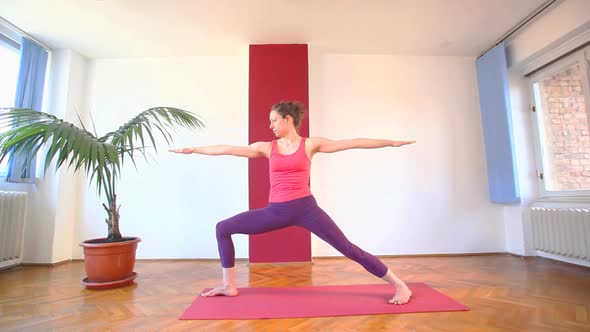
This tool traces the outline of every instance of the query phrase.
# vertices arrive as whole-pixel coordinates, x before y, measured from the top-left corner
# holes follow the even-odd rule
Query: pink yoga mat
[[[179,319],[188,320],[250,319],[275,318],[295,318],[333,316],[407,313],[422,312],[457,311],[469,310],[469,308],[453,300],[423,283],[407,283],[413,294],[409,303],[402,305],[393,305],[386,302],[393,296],[394,289],[391,285],[385,284],[303,287],[271,288],[239,288],[239,297],[228,297],[220,296],[203,298],[199,295]]]

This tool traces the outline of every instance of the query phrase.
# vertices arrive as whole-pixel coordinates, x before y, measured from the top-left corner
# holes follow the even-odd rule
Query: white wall
[[[536,176],[535,157],[533,134],[533,115],[529,110],[529,94],[528,86],[525,81],[520,79],[519,74],[513,72],[509,73],[510,96],[514,137],[514,144],[517,166],[517,175],[519,182],[519,187],[521,200],[519,204],[506,205],[504,211],[504,221],[506,245],[506,249],[508,252],[520,255],[532,255],[533,253],[530,248],[532,232],[529,223],[522,222],[528,218],[528,211],[527,207],[531,200],[535,198],[538,191],[538,184]]]
[[[417,140],[417,144],[408,147],[348,151],[330,155],[317,155],[312,172],[312,188],[320,204],[333,218],[353,242],[372,253],[385,255],[404,254],[491,252],[504,252],[502,221],[503,206],[490,204],[488,198],[486,168],[474,62],[474,58],[452,57],[404,57],[381,55],[325,55],[312,53],[310,60],[310,102],[311,106],[310,131],[312,135],[334,138],[365,137]],[[340,255],[320,240],[313,238],[313,255]]]
[[[310,128],[312,134],[342,139],[354,136],[418,139],[417,145],[395,149],[348,151],[332,155],[320,155],[315,159],[312,174],[312,188],[320,204],[334,219],[354,243],[376,254],[452,253],[509,251],[520,254],[531,253],[527,241],[530,231],[526,207],[537,193],[526,82],[515,69],[529,57],[557,39],[590,20],[589,2],[584,0],[566,0],[525,28],[508,43],[508,60],[511,65],[510,81],[515,137],[522,203],[516,206],[490,205],[488,198],[482,134],[473,58],[318,54],[310,44]],[[88,120],[87,111],[92,111],[100,134],[113,129],[149,106],[170,105],[194,111],[202,116],[208,128],[198,133],[178,132],[176,146],[222,143],[247,144],[248,60],[246,47],[242,56],[125,59],[88,61],[71,51],[58,51],[53,53],[49,111],[71,119],[74,106]],[[160,151],[149,164],[139,160],[137,172],[131,164],[126,165],[119,189],[122,234],[142,237],[138,258],[218,258],[214,229],[215,222],[247,209],[247,160],[238,158],[171,155],[160,144]],[[106,236],[105,213],[92,185],[71,179],[65,181],[50,172],[33,187],[17,184],[0,184],[2,189],[30,191],[29,208],[25,234],[24,262],[43,263],[82,257],[78,243],[86,239]],[[339,255],[315,237],[312,252],[314,256]],[[234,235],[237,257],[247,257],[247,236]],[[80,187],[71,194],[65,191],[72,187]]]
[[[538,61],[551,45],[572,39],[571,32],[590,23],[590,1],[584,0],[566,0],[560,2],[553,8],[542,16],[523,28],[507,42],[507,61],[509,65],[509,80],[512,109],[512,115],[521,199],[521,204],[505,207],[505,234],[507,251],[521,255],[535,255],[532,247],[531,228],[528,207],[531,202],[538,198],[538,188],[539,184],[536,175],[536,166],[534,146],[534,117],[529,110],[530,96],[528,81],[523,75],[523,68],[530,67],[531,63]]]
[[[54,234],[53,255],[53,262],[57,262],[71,259],[72,255],[72,243],[74,239],[74,231],[77,226],[79,218],[79,190],[82,179],[80,173],[74,173],[73,169],[61,168],[59,174],[59,190],[57,194]],[[54,110],[55,115],[68,121],[75,124],[79,124],[77,112],[84,117],[84,110],[79,106],[84,104],[86,77],[86,73],[88,62],[86,58],[70,50],[61,50],[57,53],[64,53],[63,57],[67,64],[68,69],[67,76],[63,82],[64,88],[68,93],[62,101],[64,104]]]
[[[331,215],[353,242],[371,252],[382,255],[403,254],[490,252],[504,251],[502,207],[488,203],[485,163],[473,58],[328,55],[314,53],[312,47],[310,57],[310,133],[334,138],[375,137],[419,140],[416,145],[395,149],[347,151],[332,155],[317,155],[312,172],[312,188],[321,206]],[[202,116],[208,128],[198,133],[178,132],[175,147],[218,143],[247,144],[248,56],[97,60],[87,62],[70,54],[68,82],[63,89],[76,96],[61,101],[67,109],[67,118],[76,107],[87,120],[87,110],[92,111],[99,135],[112,130],[150,106],[167,105],[192,110]],[[238,158],[175,155],[166,153],[164,143],[149,165],[139,159],[137,172],[129,162],[118,186],[118,195],[121,206],[121,230],[124,236],[140,236],[143,240],[138,249],[138,258],[218,258],[214,227],[216,222],[247,209],[247,160]],[[62,259],[70,251],[73,258],[83,258],[78,242],[106,235],[105,214],[94,188],[83,180],[80,184],[72,183],[62,184],[60,193],[46,198],[58,206],[53,228],[47,230],[55,239],[48,239],[55,257]],[[315,237],[312,252],[314,256],[340,255]],[[236,257],[247,257],[247,236],[235,235]],[[74,195],[62,195],[73,186],[80,186]],[[31,241],[27,241],[30,250],[40,252]]]
[[[37,178],[34,185],[0,182],[0,189],[5,190],[23,191],[28,193],[28,198],[24,234],[22,263],[54,263],[71,259],[71,250],[72,232],[75,221],[74,213],[78,204],[75,200],[77,194],[71,184],[77,181],[75,177],[67,176],[61,176],[62,171],[56,173],[53,165],[44,173],[44,156],[47,150],[41,150],[37,162]],[[48,79],[46,83],[43,111],[70,120],[71,116],[66,116],[66,112],[72,100],[81,98],[84,92],[79,89],[85,79],[79,75],[83,73],[84,61],[80,55],[68,50],[58,50],[51,53],[48,65]]]
[[[56,193],[55,180],[54,176],[51,174],[44,178],[37,178],[36,184],[32,185],[20,183],[12,183],[0,182],[0,190],[17,191],[28,193],[26,215],[24,227],[22,260],[21,263],[52,263],[53,235],[55,223],[55,206],[54,197]]]
[[[247,160],[241,158],[170,154],[164,141],[160,139],[158,154],[153,153],[149,164],[138,158],[136,171],[132,163],[125,163],[122,179],[117,186],[122,236],[138,236],[142,238],[137,254],[139,258],[218,258],[215,230],[216,222],[248,209]],[[174,135],[176,147],[215,144],[244,145],[248,143],[248,66],[247,47],[242,56],[188,57],[99,60],[90,62],[87,86],[87,107],[92,113],[100,136],[116,128],[151,106],[171,106],[193,111],[201,116],[207,127],[199,132],[180,131]],[[105,199],[97,199],[94,184],[89,188],[85,183],[80,194],[81,205],[80,216],[81,220],[74,236],[74,258],[82,258],[82,251],[76,245],[86,239],[106,236],[105,212],[101,204]],[[247,257],[247,236],[235,236],[236,257]]]
[[[333,217],[349,237],[360,246],[376,254],[489,252],[503,251],[502,208],[488,203],[485,167],[473,58],[459,58],[319,55],[311,53],[310,58],[310,93],[312,114],[310,125],[312,134],[338,138],[356,136],[418,139],[418,144],[410,147],[372,151],[352,151],[318,157],[313,161],[312,188],[320,203]],[[239,158],[173,155],[165,152],[164,145],[149,165],[140,160],[137,172],[131,164],[127,165],[119,189],[122,234],[142,237],[138,258],[218,258],[214,227],[216,222],[247,209],[247,160]],[[178,133],[176,146],[212,144],[216,143],[247,144],[247,55],[240,57],[200,57],[155,59],[99,60],[90,62],[87,89],[87,108],[92,110],[99,134],[112,130],[142,110],[155,105],[171,105],[194,111],[203,116],[207,128],[199,133]],[[77,244],[86,239],[106,236],[105,212],[92,187],[83,184],[81,192],[80,222],[76,227],[72,249],[74,259],[83,257]],[[236,257],[247,257],[247,236],[235,235]],[[338,254],[314,238],[313,256]]]

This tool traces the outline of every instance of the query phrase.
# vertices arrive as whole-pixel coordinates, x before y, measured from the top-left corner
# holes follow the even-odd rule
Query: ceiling
[[[426,55],[441,56],[477,56],[493,44],[497,39],[545,2],[544,0],[130,0],[0,0],[0,16],[54,49],[67,48],[91,58],[146,57],[244,54],[247,44],[307,43],[314,52],[364,54]]]

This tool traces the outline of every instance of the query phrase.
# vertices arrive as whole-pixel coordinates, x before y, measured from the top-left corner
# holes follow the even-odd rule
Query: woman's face
[[[291,129],[292,125],[293,124],[289,122],[291,118],[288,114],[284,119],[279,113],[271,110],[269,117],[270,121],[270,125],[269,127],[277,137],[282,137],[286,135]]]

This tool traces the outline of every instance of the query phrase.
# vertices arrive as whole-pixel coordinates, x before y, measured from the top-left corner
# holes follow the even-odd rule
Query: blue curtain
[[[489,192],[491,203],[515,203],[520,201],[514,149],[509,90],[505,48],[504,44],[500,43],[477,60],[476,64],[480,101],[480,107],[483,129],[487,166]]]
[[[16,92],[15,107],[20,108],[28,108],[39,111],[41,110],[45,76],[48,56],[48,52],[43,48],[32,41],[23,37],[21,43],[21,55],[18,79]],[[31,163],[25,165],[27,156],[15,154],[10,161],[8,171],[7,181],[12,182],[34,182],[35,178],[36,158],[33,157]]]

